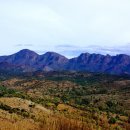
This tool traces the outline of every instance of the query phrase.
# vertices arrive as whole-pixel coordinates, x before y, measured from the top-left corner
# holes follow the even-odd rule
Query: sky
[[[29,49],[35,51],[40,54],[42,54],[48,51],[54,51],[61,54],[65,55],[67,57],[74,57],[86,52],[93,53],[109,54],[114,55],[122,53],[130,55],[130,0],[0,0],[0,55],[6,55],[14,53],[22,49]]]

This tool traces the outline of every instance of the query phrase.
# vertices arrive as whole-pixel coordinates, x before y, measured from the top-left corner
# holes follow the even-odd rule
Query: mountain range
[[[24,49],[14,54],[7,56],[0,56],[0,71],[22,72],[26,72],[43,71],[75,71],[94,72],[102,73],[117,74],[130,74],[130,56],[124,54],[120,54],[115,56],[106,55],[96,54],[83,53],[79,56],[74,58],[69,59],[64,56],[54,52],[48,52],[42,55],[40,55],[36,53],[33,51],[26,49]]]

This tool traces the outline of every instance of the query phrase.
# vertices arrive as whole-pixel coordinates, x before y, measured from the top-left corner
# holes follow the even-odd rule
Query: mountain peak
[[[47,52],[43,55],[49,56],[60,57],[65,57],[66,59],[66,57],[58,53],[54,52]]]
[[[20,52],[15,53],[15,54],[28,55],[39,55],[37,53],[31,50],[27,49],[23,49],[23,50],[18,51]]]
[[[80,56],[86,56],[91,54],[87,52],[85,53],[81,53]]]
[[[54,52],[49,51],[44,54],[49,55],[61,55],[59,54],[55,52]]]

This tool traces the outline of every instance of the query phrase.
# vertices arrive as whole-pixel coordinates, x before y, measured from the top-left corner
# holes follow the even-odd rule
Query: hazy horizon
[[[106,56],[106,55],[115,56],[120,55],[124,54],[122,55],[126,55],[130,56],[129,54],[120,53],[118,54],[106,54],[108,53],[105,54],[93,52],[82,52],[78,54],[78,53],[73,56],[67,56],[61,53],[54,51],[45,51],[44,53],[44,51],[41,53],[39,53],[33,50],[25,48],[26,49],[22,49],[15,52],[11,53],[7,55],[8,54],[4,55],[0,55],[1,56],[7,56],[15,54],[23,50],[27,50],[32,51],[39,55],[44,55],[44,54],[49,52],[50,53],[56,53],[61,55],[64,56],[69,59],[74,58],[80,56],[80,55],[85,53],[94,54],[98,54]]]

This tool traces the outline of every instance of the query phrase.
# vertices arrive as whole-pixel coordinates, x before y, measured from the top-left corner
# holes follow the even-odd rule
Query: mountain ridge
[[[45,54],[41,55],[40,55],[35,52],[28,49],[23,49],[18,52],[8,56],[0,56],[0,70],[5,68],[5,70],[11,71],[13,70],[22,72],[41,71],[63,71],[61,70],[70,71],[79,71],[96,72],[114,74],[130,74],[130,56],[125,54],[119,54],[115,56],[98,54],[92,53],[94,54],[87,53],[83,53],[76,57],[69,59],[62,55],[55,52],[46,52]]]

